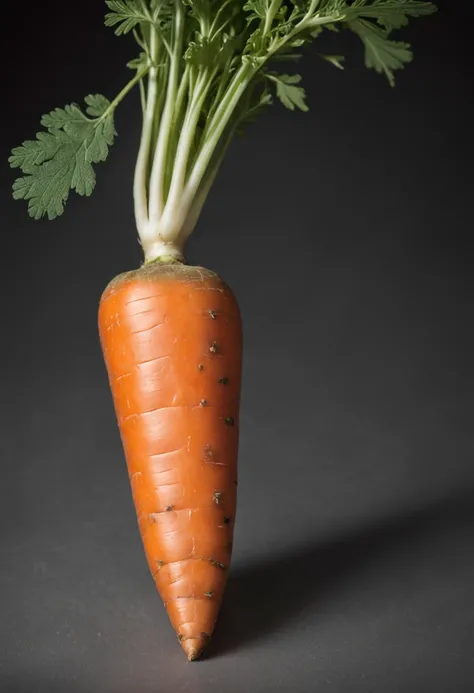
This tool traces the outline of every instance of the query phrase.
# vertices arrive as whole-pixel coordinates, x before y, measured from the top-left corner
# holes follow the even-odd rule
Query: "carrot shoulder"
[[[220,278],[209,270],[181,265],[162,265],[158,263],[117,277],[104,292],[99,309],[99,332],[126,459],[139,526],[149,567],[177,635],[190,660],[198,657],[214,628],[221,602],[231,558],[236,506],[238,427],[242,358],[242,331],[238,305],[232,293]]]

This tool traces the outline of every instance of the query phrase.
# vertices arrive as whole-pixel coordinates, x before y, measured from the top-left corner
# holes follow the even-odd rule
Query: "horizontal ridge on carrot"
[[[187,265],[184,244],[194,229],[229,146],[236,136],[277,99],[290,110],[309,110],[300,75],[292,71],[302,48],[327,31],[349,30],[362,40],[366,66],[385,76],[393,87],[396,73],[413,59],[409,44],[392,39],[392,32],[405,26],[410,19],[434,13],[433,3],[416,0],[108,0],[105,22],[118,35],[131,35],[138,47],[138,56],[127,64],[134,75],[112,101],[99,93],[85,96],[85,108],[73,103],[51,111],[41,119],[42,131],[12,150],[9,163],[23,172],[13,185],[13,198],[27,200],[29,215],[35,219],[61,217],[71,191],[89,197],[96,185],[95,166],[106,160],[116,139],[115,112],[121,102],[134,88],[138,89],[143,117],[133,185],[134,207],[137,231],[145,259],[142,266],[119,275],[108,284],[100,300],[98,320],[100,340],[129,474],[130,485],[147,562],[178,639],[190,660],[197,660],[214,631],[230,567],[236,514],[238,438],[242,359],[242,326],[238,303],[227,283],[209,269]],[[317,55],[341,70],[344,66],[344,55]],[[287,61],[290,73],[281,69]]]

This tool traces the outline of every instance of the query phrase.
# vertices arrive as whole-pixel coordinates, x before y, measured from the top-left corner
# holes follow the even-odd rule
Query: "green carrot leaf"
[[[104,96],[100,94],[91,94],[86,96],[84,100],[87,105],[86,112],[89,115],[93,117],[99,117],[103,115],[106,111],[110,104],[109,100]]]
[[[58,108],[42,117],[41,123],[46,130],[37,134],[36,140],[24,142],[21,146],[13,149],[9,161],[11,168],[20,168],[25,175],[17,179],[13,185],[13,198],[28,200],[28,210],[31,217],[38,219],[44,216],[53,219],[61,215],[71,190],[75,190],[80,195],[90,196],[94,189],[96,181],[93,165],[105,160],[113,143],[116,134],[112,112],[108,112],[110,104],[106,97],[97,94],[87,96],[85,100],[87,106],[85,114],[77,104],[70,104],[62,108]]]
[[[135,70],[139,72],[145,69],[148,64],[149,64],[149,60],[148,56],[145,52],[141,52],[138,57],[131,60],[126,64],[129,69]]]
[[[267,78],[276,84],[276,92],[277,96],[285,107],[292,111],[296,108],[302,111],[310,110],[305,102],[306,95],[303,87],[297,86],[301,81],[301,75],[293,75],[270,73],[266,73]]]
[[[360,19],[348,22],[348,27],[360,37],[365,48],[365,61],[366,67],[374,69],[379,74],[385,74],[391,86],[394,86],[395,82],[394,71],[401,69],[412,60],[413,55],[409,44],[402,42],[394,41],[389,39],[387,31],[379,27],[372,22]]]
[[[143,0],[106,0],[106,4],[111,11],[105,15],[105,25],[109,27],[115,27],[115,34],[119,36],[130,32],[141,23],[153,23],[153,20],[148,3]]]
[[[410,18],[414,18],[433,14],[436,9],[431,2],[422,2],[414,0],[373,0],[369,2],[366,0],[355,1],[351,6],[348,2],[348,8],[345,14],[348,19],[360,17],[374,20],[388,31],[399,29],[408,24]]]
[[[345,59],[345,56],[338,55],[334,55],[320,54],[320,57],[334,66],[341,70],[345,69],[343,63]]]

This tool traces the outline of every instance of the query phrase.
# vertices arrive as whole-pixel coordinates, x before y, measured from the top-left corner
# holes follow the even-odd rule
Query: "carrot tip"
[[[187,656],[188,661],[194,661],[198,659],[202,653],[205,644],[202,640],[202,638],[190,638],[182,641],[181,643],[184,650]]]

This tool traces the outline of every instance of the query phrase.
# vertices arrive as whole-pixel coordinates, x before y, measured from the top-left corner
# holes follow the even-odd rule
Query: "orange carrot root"
[[[178,638],[190,661],[198,658],[214,629],[222,599],[231,559],[236,503],[238,428],[242,357],[242,335],[239,309],[233,294],[220,278],[208,270],[178,264],[166,265],[156,263],[117,277],[104,291],[99,310],[99,332],[126,459],[139,526],[149,567]]]

